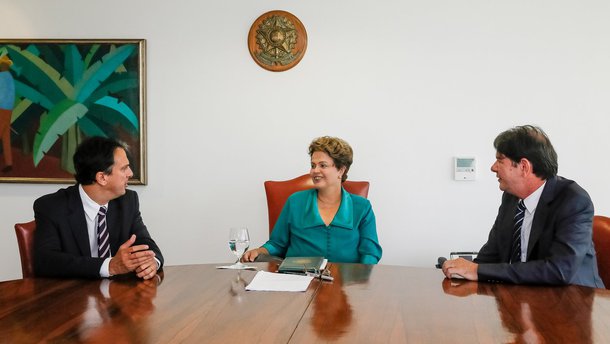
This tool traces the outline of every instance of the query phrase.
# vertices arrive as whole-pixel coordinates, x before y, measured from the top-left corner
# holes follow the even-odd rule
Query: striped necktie
[[[107,209],[104,207],[100,207],[98,214],[97,224],[98,246],[98,257],[103,258],[110,258],[109,240],[109,236],[107,228],[106,213]]]
[[[510,263],[521,262],[521,233],[522,225],[526,208],[524,204],[523,200],[520,200],[518,204],[514,218],[514,229],[512,239],[512,251]]]

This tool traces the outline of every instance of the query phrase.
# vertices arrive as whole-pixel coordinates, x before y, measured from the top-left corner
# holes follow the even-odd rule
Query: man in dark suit
[[[37,199],[34,204],[35,219],[37,226],[34,239],[34,267],[36,276],[63,277],[108,277],[134,272],[139,278],[148,279],[155,277],[163,263],[163,257],[158,247],[148,232],[140,214],[137,193],[126,189],[129,178],[133,176],[128,160],[126,147],[117,141],[100,137],[93,137],[81,142],[73,158],[76,172],[75,176],[77,184]]]
[[[460,258],[446,261],[442,268],[447,277],[461,277],[469,280],[496,281],[515,283],[560,285],[573,284],[600,288],[604,287],[598,273],[595,251],[592,239],[592,221],[594,209],[589,195],[575,182],[556,175],[558,170],[557,155],[548,137],[540,128],[527,125],[513,128],[501,133],[495,140],[496,160],[490,169],[497,175],[500,189],[504,192],[498,214],[487,241],[473,262]]]

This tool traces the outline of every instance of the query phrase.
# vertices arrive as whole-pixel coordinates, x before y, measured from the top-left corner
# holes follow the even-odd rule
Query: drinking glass
[[[238,228],[231,228],[229,238],[229,247],[233,254],[237,255],[237,262],[229,267],[232,269],[245,269],[249,267],[241,263],[241,257],[249,247],[250,241],[248,229],[244,227],[240,227]]]

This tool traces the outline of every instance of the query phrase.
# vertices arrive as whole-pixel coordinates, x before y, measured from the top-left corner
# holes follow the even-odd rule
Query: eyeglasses
[[[328,265],[325,269],[321,270],[316,268],[307,268],[304,264],[303,269],[303,273],[308,276],[309,276],[323,280],[329,281],[333,281],[334,279],[331,274],[331,272],[328,268]]]

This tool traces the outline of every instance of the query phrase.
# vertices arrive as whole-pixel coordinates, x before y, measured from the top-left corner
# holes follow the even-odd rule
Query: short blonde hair
[[[342,183],[347,179],[347,174],[353,161],[353,151],[350,145],[344,140],[336,137],[324,136],[314,139],[309,146],[309,153],[310,157],[317,151],[323,152],[327,154],[332,158],[333,162],[337,169],[346,168],[342,176]]]

